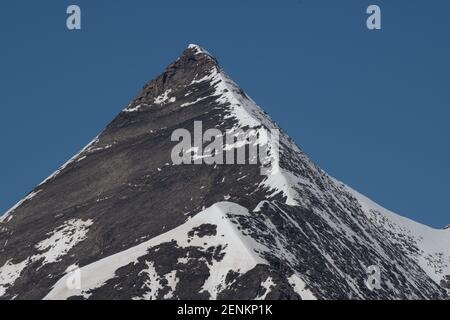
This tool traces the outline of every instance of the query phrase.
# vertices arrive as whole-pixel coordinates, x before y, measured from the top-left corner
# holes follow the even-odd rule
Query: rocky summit
[[[0,218],[0,299],[302,299],[448,299],[450,272],[450,229],[437,230],[402,217],[383,208],[321,170],[219,66],[218,61],[200,46],[191,45],[162,74],[144,86],[140,94],[88,145]],[[173,164],[171,151],[180,141],[173,141],[173,131],[182,128],[194,135],[194,122],[201,122],[204,130],[212,128],[222,131],[256,129],[279,130],[279,169],[261,173],[261,164]],[[236,149],[245,148],[246,144],[227,144],[223,148]]]

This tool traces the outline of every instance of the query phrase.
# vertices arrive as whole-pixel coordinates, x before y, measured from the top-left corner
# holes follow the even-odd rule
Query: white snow
[[[267,296],[271,291],[275,284],[273,281],[272,277],[269,276],[261,285],[265,290],[265,292],[260,296],[255,299],[256,300],[265,300]]]
[[[262,125],[269,129],[275,129],[274,125],[256,104],[256,103],[247,96],[242,93],[236,83],[232,80],[222,71],[218,72],[216,70],[212,79],[212,82],[216,90],[214,95],[218,97],[217,102],[222,103],[220,104],[230,103],[230,115],[228,116],[239,120],[239,125],[235,128],[229,128],[232,130],[247,126],[253,128]]]
[[[276,172],[270,172],[267,177],[260,185],[266,187],[272,191],[271,197],[281,192],[286,198],[286,204],[296,206],[294,205],[298,205],[297,197],[298,199],[298,192],[294,188],[299,180],[295,175],[290,172],[285,170],[280,169]]]
[[[5,293],[7,288],[13,284],[20,276],[20,275],[30,261],[28,260],[23,261],[17,264],[13,264],[10,259],[1,268],[0,266],[0,297],[2,297]]]
[[[419,248],[420,253],[410,252],[409,254],[430,277],[439,285],[444,275],[450,275],[450,234],[449,230],[435,229],[394,213],[384,208],[346,185],[347,190],[358,200],[364,212],[371,221],[380,228],[386,229],[396,236],[391,239],[401,245],[403,241],[408,241],[408,244],[414,244]]]
[[[214,71],[210,73],[203,77],[199,79],[194,79],[191,84],[195,84],[204,82],[209,81],[211,81],[216,73]]]
[[[200,46],[196,44],[189,44],[188,48],[190,49],[194,49],[196,52],[196,54],[205,54],[211,57],[211,54],[203,48]]]
[[[158,292],[163,288],[160,282],[160,278],[155,269],[154,266],[153,262],[147,262],[147,266],[148,268],[142,271],[141,274],[143,273],[147,275],[148,279],[145,281],[144,285],[148,290],[141,299],[145,300],[156,300]],[[139,297],[135,298],[137,300],[138,298]]]
[[[132,108],[128,107],[122,111],[129,113],[136,112],[140,110],[143,106],[144,105],[140,104]]]
[[[48,235],[49,237],[34,246],[41,252],[30,257],[19,263],[14,264],[10,261],[0,268],[0,297],[4,294],[8,286],[12,286],[19,277],[22,272],[29,264],[43,259],[40,268],[46,264],[57,262],[73,248],[79,243],[85,240],[88,229],[92,224],[91,220],[84,221],[79,219],[72,219],[63,224]]]
[[[163,104],[168,103],[166,102],[172,103],[176,101],[176,98],[174,97],[169,98],[169,96],[172,91],[173,90],[169,89],[162,94],[155,98],[154,103],[157,104]]]
[[[298,276],[298,275],[294,274],[287,279],[289,283],[293,288],[296,293],[299,294],[302,300],[317,300],[317,299],[312,293],[309,289],[306,289],[306,285],[302,279]]]
[[[199,213],[182,225],[172,230],[139,245],[100,260],[81,268],[81,290],[69,290],[66,286],[67,275],[59,280],[45,299],[66,299],[75,295],[84,295],[93,289],[98,288],[114,277],[117,270],[122,267],[135,262],[151,248],[167,242],[176,241],[179,247],[195,247],[207,249],[212,246],[217,246],[221,245],[225,254],[221,262],[213,261],[210,266],[210,277],[204,282],[202,290],[210,293],[212,299],[216,298],[218,292],[226,287],[225,278],[230,270],[241,273],[245,273],[259,264],[268,264],[257,252],[261,252],[266,249],[256,242],[252,238],[241,233],[231,221],[233,215],[240,216],[250,215],[247,209],[230,202],[220,202]],[[194,228],[205,224],[212,224],[217,226],[217,236],[200,238],[196,236],[189,238],[188,233]],[[154,279],[148,283],[151,287],[156,277],[151,269],[148,274]],[[150,294],[150,299],[159,287],[159,282],[153,286],[154,290]]]
[[[44,258],[44,264],[53,263],[57,261],[79,243],[85,240],[90,226],[93,224],[92,220],[88,220],[84,221],[80,219],[71,219],[48,235],[49,237],[36,245],[36,248],[42,253],[34,258],[37,260]]]
[[[76,162],[80,162],[87,158],[87,156],[83,156],[79,158]]]
[[[170,288],[170,291],[164,295],[163,299],[170,299],[174,297],[173,294],[173,293],[176,289],[177,285],[179,281],[179,278],[177,278],[177,271],[173,270],[175,271],[170,272],[169,274],[165,275],[165,279],[166,279],[168,283],[168,287]]]
[[[196,100],[191,102],[189,102],[185,103],[180,106],[182,108],[189,106],[194,105],[208,98],[209,97],[201,97]]]
[[[183,258],[179,258],[177,261],[178,264],[186,264],[188,263],[190,259],[187,257],[181,257]]]

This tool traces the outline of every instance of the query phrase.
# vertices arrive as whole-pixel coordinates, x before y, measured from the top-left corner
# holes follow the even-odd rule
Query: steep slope
[[[390,241],[403,248],[405,253],[417,263],[427,274],[434,281],[446,288],[450,289],[450,230],[447,229],[439,230],[434,229],[398,215],[380,206],[369,199],[348,187],[350,191],[360,203],[367,218],[381,230]]]
[[[56,299],[77,298],[106,299],[110,298],[135,299],[445,299],[450,260],[450,231],[430,229],[389,212],[331,177],[311,162],[287,135],[281,132],[277,153],[271,150],[271,159],[280,166],[261,174],[261,165],[173,165],[170,154],[175,144],[170,138],[175,129],[184,128],[194,134],[194,121],[202,121],[203,129],[216,128],[224,132],[234,129],[280,129],[220,68],[215,58],[198,46],[192,45],[163,74],[146,85],[142,91],[97,138],[7,213],[0,222],[0,299]],[[368,267],[374,265],[381,270],[381,288],[371,291],[366,284]],[[67,285],[73,276],[73,270],[79,270],[80,287],[75,289]],[[224,149],[241,149],[246,145],[225,144]],[[202,157],[193,149],[193,158]]]

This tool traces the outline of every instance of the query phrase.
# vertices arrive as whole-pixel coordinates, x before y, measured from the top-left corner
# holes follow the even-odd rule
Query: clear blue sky
[[[450,133],[450,2],[446,0],[406,0],[384,1],[347,0],[223,1],[193,0],[188,1],[100,0],[42,0],[38,1],[2,0],[0,4],[0,178],[0,212],[4,212],[93,138],[122,109],[147,81],[155,77],[191,43],[198,43],[217,56],[224,68],[296,141],[326,171],[388,208],[436,228],[450,223],[449,195],[450,163],[449,139]],[[382,10],[383,31],[367,31],[365,10],[369,4],[378,4]],[[71,32],[66,29],[66,9],[69,4],[79,4],[82,10],[82,31]]]

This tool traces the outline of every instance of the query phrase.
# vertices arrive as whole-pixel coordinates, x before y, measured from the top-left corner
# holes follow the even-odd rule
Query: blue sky
[[[0,147],[0,212],[4,212],[98,134],[137,93],[146,82],[156,76],[191,43],[198,43],[216,56],[233,79],[287,131],[315,162],[331,174],[390,209],[431,226],[440,227],[450,222],[448,205],[450,173],[449,135],[450,101],[450,1],[398,0],[394,1],[364,0],[207,1],[79,0],[66,1],[60,0],[24,1],[1,0],[0,5]],[[66,30],[66,7],[77,3],[82,9],[82,31]],[[371,4],[380,5],[382,12],[382,31],[369,31],[366,27],[366,8]]]

